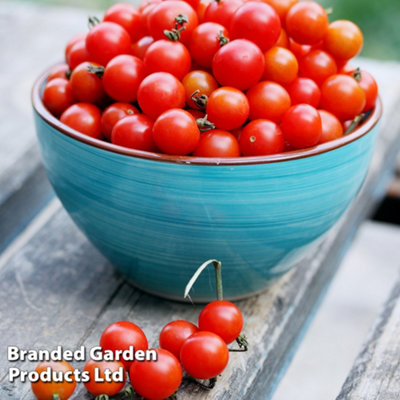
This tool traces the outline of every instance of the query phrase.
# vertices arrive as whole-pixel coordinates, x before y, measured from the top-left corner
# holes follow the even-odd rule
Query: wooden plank
[[[70,9],[63,7],[40,7],[34,4],[2,1],[0,9],[0,47],[2,51],[2,59],[8,61],[0,63],[0,114],[1,122],[0,138],[2,145],[0,149],[0,177],[7,171],[18,162],[24,163],[33,161],[23,157],[34,146],[37,153],[34,128],[32,121],[32,110],[30,98],[30,92],[34,81],[45,68],[63,59],[64,45],[71,36],[87,29],[86,21],[87,15],[94,11]],[[32,37],[34,31],[34,40],[26,40]]]
[[[56,204],[46,208],[39,217],[38,231],[31,234],[31,238],[21,250],[10,256],[5,254],[0,259],[0,315],[2,322],[0,326],[0,339],[2,350],[9,345],[16,345],[22,348],[54,348],[60,344],[68,348],[73,348],[81,341],[84,334],[90,330],[93,324],[107,306],[122,283],[122,279],[108,263],[83,237],[56,201]],[[0,370],[1,390],[11,399],[22,398],[21,391],[29,391],[29,385],[12,385],[7,382],[7,369],[10,365],[2,356]],[[12,365],[31,370],[33,364],[17,363]],[[8,258],[3,262],[3,257]]]
[[[400,283],[400,276],[393,288],[385,304],[381,313],[375,322],[336,400],[395,400],[399,399],[400,393]]]
[[[0,203],[0,254],[11,242],[31,221],[48,202],[54,197],[54,193],[47,179],[46,174],[42,166],[38,165],[32,173],[27,175],[26,179],[18,189],[13,191],[7,199],[2,203]]]
[[[3,1],[0,8],[0,46],[3,58],[6,62],[0,63],[0,118],[1,122],[0,137],[1,144],[0,155],[0,253],[39,212],[54,195],[46,178],[41,162],[33,124],[30,97],[30,91],[34,81],[41,72],[50,65],[60,61],[63,57],[63,46],[71,36],[86,29],[86,16],[95,13],[91,10],[79,10],[63,7],[49,7]],[[35,40],[27,40],[31,35],[35,31]]]

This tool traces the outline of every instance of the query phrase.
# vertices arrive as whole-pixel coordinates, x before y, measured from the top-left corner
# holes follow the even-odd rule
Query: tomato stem
[[[164,30],[163,32],[164,34],[169,40],[174,41],[178,41],[180,38],[180,32],[186,29],[185,27],[181,27],[183,28],[168,30]]]
[[[105,70],[105,67],[101,66],[95,66],[91,64],[87,67],[87,69],[88,71],[94,74],[100,78],[102,78],[103,75]]]
[[[366,115],[367,114],[363,113],[354,118],[354,119],[350,125],[344,133],[344,135],[346,135],[350,133],[365,119]]]
[[[236,343],[238,344],[239,348],[240,349],[231,349],[230,347],[229,351],[234,352],[244,352],[248,351],[248,341],[246,336],[242,332],[236,339]]]
[[[204,94],[199,95],[200,91],[201,90],[197,89],[191,95],[191,100],[200,108],[205,108],[208,102],[208,96]]]
[[[58,394],[56,393],[52,395],[52,400],[60,400],[60,398]]]
[[[185,298],[190,298],[189,293],[192,287],[200,275],[202,271],[206,268],[211,264],[213,264],[215,269],[216,278],[217,294],[217,298],[222,300],[222,278],[221,271],[222,265],[220,261],[212,259],[206,261],[197,269],[192,277],[189,281],[185,288],[184,297]]]
[[[217,300],[223,300],[223,293],[222,274],[222,265],[220,261],[216,261],[216,259],[213,263],[215,270],[216,283],[217,295]]]
[[[198,118],[196,121],[197,124],[199,128],[202,132],[215,129],[215,125],[207,119],[207,114],[202,118]]]
[[[134,387],[130,386],[122,393],[122,399],[133,399],[134,393],[135,393],[133,388]]]
[[[187,16],[183,14],[180,14],[175,17],[175,28],[174,28],[170,30],[164,30],[163,32],[164,34],[169,40],[174,41],[178,41],[180,38],[180,33],[186,29],[186,28],[183,24],[188,22],[188,20]]]
[[[196,384],[202,388],[208,390],[210,390],[214,388],[216,384],[217,380],[217,377],[216,377],[209,379],[208,384],[205,384],[190,376],[186,377],[187,380]]]
[[[218,37],[219,43],[221,47],[227,44],[228,42],[229,44],[229,40],[228,38],[224,36],[222,29],[218,34]]]
[[[362,73],[360,67],[357,67],[353,73],[353,75],[354,79],[358,82],[360,82],[362,78]]]
[[[182,14],[178,14],[175,18],[176,23],[175,28],[176,29],[180,28],[178,27],[180,26],[182,27],[184,23],[188,23],[188,17],[186,15]]]
[[[97,396],[96,395],[95,400],[109,400],[109,396],[105,394],[102,394]]]
[[[88,19],[88,25],[89,29],[93,28],[93,27],[99,23],[100,23],[100,21],[98,17],[94,16],[89,16]]]

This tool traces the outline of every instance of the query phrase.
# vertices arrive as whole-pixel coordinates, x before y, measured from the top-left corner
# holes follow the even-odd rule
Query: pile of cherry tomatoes
[[[238,307],[230,301],[223,300],[222,289],[221,264],[218,260],[208,260],[198,269],[186,288],[187,294],[201,272],[209,265],[213,264],[216,272],[217,300],[208,303],[201,311],[198,318],[198,326],[186,320],[174,320],[165,325],[159,334],[159,348],[149,349],[156,353],[156,359],[132,359],[132,350],[143,353],[148,350],[148,341],[145,334],[139,326],[129,321],[114,322],[103,331],[99,341],[100,353],[104,355],[102,361],[89,359],[83,369],[87,379],[82,380],[88,392],[100,400],[108,400],[110,396],[122,394],[123,398],[133,398],[134,392],[148,400],[174,399],[183,378],[183,370],[186,370],[186,378],[209,390],[215,386],[216,380],[228,364],[230,351],[247,351],[247,338],[241,333],[243,326],[243,316]],[[66,400],[72,396],[76,387],[75,379],[46,382],[39,380],[32,383],[32,389],[38,400]],[[35,371],[39,374],[49,368],[54,371],[73,374],[74,368],[66,361],[56,362],[40,362]],[[131,386],[121,393],[125,386],[127,373]],[[236,341],[239,347],[228,349],[228,344]],[[109,374],[120,371],[124,372],[115,379]],[[117,356],[112,360],[105,354],[110,352]],[[209,380],[208,385],[200,381]]]
[[[362,50],[363,38],[360,29],[348,19],[329,22],[327,11],[314,1],[284,0],[144,0],[138,9],[129,4],[115,4],[107,10],[102,21],[90,17],[90,30],[70,39],[65,50],[66,64],[55,67],[50,74],[42,96],[45,106],[65,124],[89,136],[129,148],[175,155],[191,155],[203,157],[232,157],[265,155],[305,148],[338,138],[348,132],[353,120],[359,121],[374,107],[379,91],[372,75],[353,66],[348,62]]]

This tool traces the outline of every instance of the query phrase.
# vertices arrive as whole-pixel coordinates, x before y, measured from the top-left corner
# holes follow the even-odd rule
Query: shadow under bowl
[[[40,99],[48,71],[35,82],[32,94],[35,122],[43,162],[53,188],[70,216],[96,248],[135,285],[143,290],[163,297],[182,300],[185,286],[199,265],[211,258],[221,260],[225,298],[234,299],[246,297],[265,289],[270,283],[300,262],[318,243],[320,238],[335,224],[358,193],[366,175],[373,151],[381,109],[380,101],[366,121],[354,132],[339,139],[307,149],[270,156],[218,159],[171,156],[128,149],[88,137],[66,126],[48,112]],[[202,273],[190,294],[195,301],[208,301],[215,298],[214,270],[210,269]]]

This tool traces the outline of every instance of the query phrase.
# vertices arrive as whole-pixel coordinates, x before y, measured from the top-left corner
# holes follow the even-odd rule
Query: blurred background
[[[386,60],[400,60],[400,34],[398,31],[398,22],[400,19],[400,0],[382,0],[378,1],[372,0],[318,0],[324,7],[334,9],[329,19],[349,19],[358,24],[363,32],[365,40],[362,56]],[[90,9],[98,9],[100,13],[108,7],[118,1],[106,0],[87,0],[83,1],[75,0],[23,0],[32,3],[38,3],[74,7],[82,7]],[[136,5],[140,3],[140,0],[125,0],[125,2]]]

